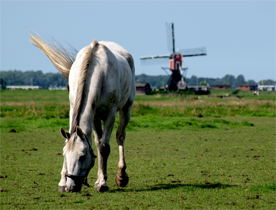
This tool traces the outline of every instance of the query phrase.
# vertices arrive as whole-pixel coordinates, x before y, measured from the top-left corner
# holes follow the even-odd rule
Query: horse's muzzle
[[[66,173],[67,183],[69,182],[69,185],[66,186],[66,192],[80,192],[82,187],[83,181],[84,183],[85,176],[78,176]],[[70,181],[68,179],[69,177]]]

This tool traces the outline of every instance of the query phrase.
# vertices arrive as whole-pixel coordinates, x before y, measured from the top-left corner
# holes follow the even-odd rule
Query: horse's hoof
[[[60,192],[64,192],[65,190],[65,186],[58,186],[58,190],[56,191]]]
[[[103,185],[97,187],[97,191],[100,192],[105,192],[109,190],[109,186],[108,188],[107,184],[103,184]]]
[[[121,179],[120,179],[116,176],[115,180],[117,185],[117,186],[122,187],[128,186],[127,185],[129,181],[129,178],[126,174],[126,176]]]

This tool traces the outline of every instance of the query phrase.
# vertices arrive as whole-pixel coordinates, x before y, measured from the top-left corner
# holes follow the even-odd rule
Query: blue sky
[[[167,47],[167,41],[165,27],[165,22],[174,22],[176,44],[176,48],[180,49],[206,47],[207,51],[207,56],[185,58],[183,67],[188,67],[187,77],[193,76],[219,78],[229,74],[236,76],[243,74],[246,80],[252,79],[256,81],[264,79],[276,79],[275,72],[275,50],[276,46],[275,41],[275,1],[5,1],[1,0],[1,70],[41,70],[45,72],[58,72],[46,56],[38,49],[32,45],[26,32],[33,30],[47,38],[52,37],[66,47],[68,42],[78,50],[89,44],[93,39],[111,41],[118,43],[128,50],[134,57],[136,69],[136,75],[143,73],[150,75],[166,75],[160,67],[168,67],[168,64],[147,66],[140,66],[140,56],[169,54]]]

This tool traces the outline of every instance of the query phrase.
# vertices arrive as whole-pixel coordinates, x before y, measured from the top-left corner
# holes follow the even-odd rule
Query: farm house
[[[143,82],[140,82],[136,83],[136,94],[150,94],[151,92],[151,88],[149,83]]]
[[[238,85],[238,89],[240,90],[247,91],[254,91],[258,89],[258,85]]]
[[[258,90],[265,91],[275,91],[275,85],[258,85]]]
[[[217,90],[222,90],[231,89],[231,86],[229,85],[211,85],[212,89]]]

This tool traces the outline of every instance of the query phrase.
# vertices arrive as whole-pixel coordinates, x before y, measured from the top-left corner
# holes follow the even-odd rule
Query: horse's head
[[[62,128],[60,130],[62,136],[67,140],[63,150],[63,154],[65,158],[66,166],[67,170],[66,175],[67,179],[66,180],[66,192],[78,192],[81,190],[84,180],[87,176],[89,172],[94,165],[96,156],[95,156],[87,136],[82,132],[81,128],[77,126],[75,132],[71,135]]]

